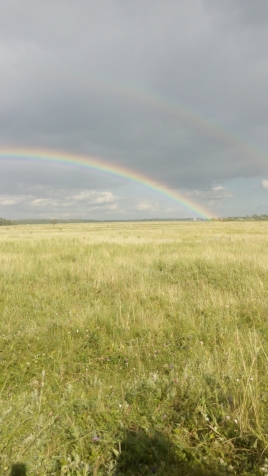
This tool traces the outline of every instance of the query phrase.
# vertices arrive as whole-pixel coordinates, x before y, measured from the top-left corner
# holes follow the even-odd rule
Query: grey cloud
[[[246,27],[250,29],[255,28],[258,30],[263,27],[266,28],[268,19],[268,3],[261,0],[237,0],[235,3],[231,0],[225,0],[223,3],[221,0],[217,0],[212,2],[209,0],[205,0],[204,4],[209,12],[214,12],[214,17],[222,18],[222,13],[224,13],[223,21],[228,24]]]
[[[0,160],[0,193],[14,193],[18,194],[33,193],[37,194],[43,198],[48,193],[61,194],[63,190],[98,189],[105,189],[109,188],[116,189],[120,188],[126,184],[125,180],[115,176],[102,172],[98,172],[88,168],[80,167],[74,165],[58,164],[45,164],[40,161],[34,162],[25,162],[23,159],[14,161],[9,159],[8,161]]]
[[[234,194],[229,190],[221,186],[215,186],[217,187],[213,187],[211,190],[205,191],[199,190],[195,190],[190,192],[186,192],[185,195],[191,197],[195,197],[204,200],[208,200],[206,199],[213,200],[220,200],[228,198],[231,198]]]
[[[1,13],[0,24],[0,146],[24,146],[65,150],[75,155],[81,153],[99,156],[111,163],[132,169],[164,183],[174,189],[211,194],[211,190],[229,179],[267,175],[267,162],[265,152],[267,148],[268,104],[267,87],[268,67],[268,6],[263,0],[227,0],[179,2],[175,0],[156,0],[125,2],[115,0],[39,1],[0,0]],[[33,194],[33,200],[48,200],[52,189],[67,197],[67,190],[77,190],[77,196],[83,190],[108,191],[112,193],[127,185],[122,179],[66,166],[1,161],[0,193]]]

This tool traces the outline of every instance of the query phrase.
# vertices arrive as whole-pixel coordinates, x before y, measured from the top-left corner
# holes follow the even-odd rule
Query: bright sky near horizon
[[[178,218],[204,216],[236,216],[268,213],[268,2],[261,0],[191,0],[183,2],[176,0],[47,0],[0,0],[0,217],[9,218],[70,218],[101,219]],[[108,165],[99,169],[79,166],[78,156],[88,156]],[[39,151],[33,161],[14,151]],[[40,160],[40,156],[49,158],[58,155],[74,160]],[[10,155],[1,154],[4,149],[10,151]],[[161,193],[161,186],[171,194]]]

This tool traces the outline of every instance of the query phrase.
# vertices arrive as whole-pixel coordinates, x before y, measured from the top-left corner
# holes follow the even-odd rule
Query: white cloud
[[[81,190],[80,192],[72,197],[74,200],[81,201],[85,201],[91,204],[99,204],[110,203],[114,201],[118,198],[110,192],[108,191],[100,192],[84,190]]]
[[[165,213],[171,213],[169,212],[181,213],[181,207],[168,207],[164,209]]]
[[[112,210],[116,210],[118,207],[117,203],[113,203],[113,204],[107,206],[107,209]]]
[[[152,210],[154,209],[154,206],[152,204],[143,202],[137,205],[136,209],[141,211]]]
[[[267,179],[263,179],[262,184],[262,188],[267,189],[268,189],[268,180]]]
[[[16,202],[15,200],[4,200],[0,202],[0,205],[5,206],[9,206],[17,203]]]
[[[55,206],[59,203],[57,202],[59,201],[48,198],[38,198],[29,202],[32,206],[37,207],[54,206]]]
[[[13,205],[18,204],[24,201],[25,197],[24,196],[8,195],[4,195],[0,196],[0,206],[9,206]]]

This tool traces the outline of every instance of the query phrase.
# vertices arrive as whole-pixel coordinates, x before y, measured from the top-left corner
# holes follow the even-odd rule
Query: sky
[[[268,2],[260,0],[113,0],[0,0],[0,217],[9,219],[32,218],[134,219],[155,218],[180,218],[206,216],[215,217],[268,214]],[[72,157],[72,161],[39,160],[38,151],[48,158],[57,155]],[[90,168],[91,158],[106,164],[106,171]],[[17,151],[36,151],[36,159],[29,159]],[[81,155],[90,159],[87,167],[80,165],[78,159]],[[132,178],[143,177],[142,184]],[[119,169],[122,174],[110,173]],[[171,196],[160,191],[170,191]],[[4,155],[7,149],[12,155]]]

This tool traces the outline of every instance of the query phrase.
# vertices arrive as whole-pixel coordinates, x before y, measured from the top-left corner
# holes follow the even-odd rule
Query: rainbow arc
[[[121,166],[115,165],[97,158],[89,156],[49,150],[21,148],[2,148],[0,151],[0,158],[5,159],[27,161],[33,161],[47,163],[55,163],[69,165],[79,166],[102,172],[125,179],[148,188],[176,202],[196,214],[201,218],[208,219],[213,219],[212,213],[202,206],[179,192],[169,189],[166,185],[156,181],[138,172]]]

